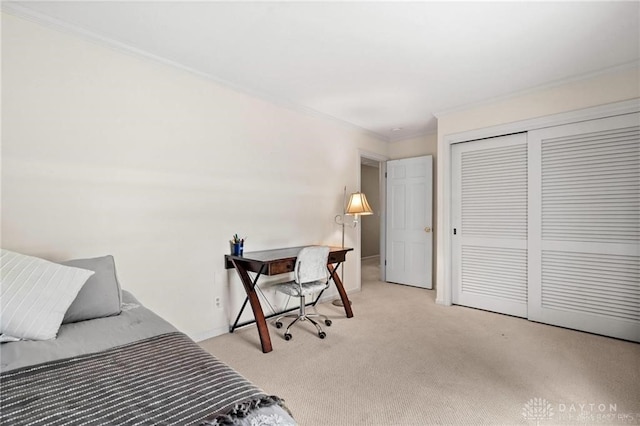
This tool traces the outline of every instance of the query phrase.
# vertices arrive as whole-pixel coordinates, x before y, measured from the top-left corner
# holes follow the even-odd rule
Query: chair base
[[[287,327],[285,331],[284,336],[285,340],[289,340],[293,337],[289,331],[292,326],[299,321],[308,321],[315,326],[318,332],[318,336],[322,339],[326,338],[326,333],[322,329],[320,325],[313,318],[323,318],[324,322],[326,326],[330,326],[332,323],[327,316],[320,314],[316,314],[299,313],[297,314],[288,314],[280,316],[276,319],[275,324],[276,328],[281,328],[283,324],[282,324],[281,320],[284,318],[295,318]]]

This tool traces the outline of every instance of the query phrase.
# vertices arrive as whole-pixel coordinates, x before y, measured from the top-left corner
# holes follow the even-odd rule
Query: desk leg
[[[347,318],[353,317],[353,313],[351,307],[351,305],[346,292],[344,289],[343,284],[340,278],[337,273],[335,265],[328,265],[329,270],[332,276],[332,278],[336,286],[342,301],[345,311]]]
[[[232,259],[234,266],[240,277],[243,284],[252,309],[257,326],[261,343],[263,353],[267,353],[272,351],[272,346],[268,329],[264,314],[256,292],[254,288],[252,280],[244,266],[243,262]]]

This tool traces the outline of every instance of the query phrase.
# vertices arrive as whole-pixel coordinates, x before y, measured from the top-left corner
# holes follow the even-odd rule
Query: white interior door
[[[531,207],[529,248],[531,260],[529,282],[529,318],[533,320],[640,342],[640,114],[628,114],[619,116],[538,130],[529,132],[530,172],[530,201]]]
[[[452,147],[452,252],[452,303],[523,317],[527,316],[527,140],[525,133],[517,134],[457,144]]]
[[[392,160],[387,162],[386,235],[386,281],[431,289],[432,283],[432,155],[399,160]]]

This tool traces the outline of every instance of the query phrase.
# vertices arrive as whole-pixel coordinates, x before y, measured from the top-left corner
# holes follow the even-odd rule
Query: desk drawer
[[[276,262],[269,265],[268,275],[274,275],[286,273],[294,271],[295,264],[295,260],[285,260],[287,261]]]

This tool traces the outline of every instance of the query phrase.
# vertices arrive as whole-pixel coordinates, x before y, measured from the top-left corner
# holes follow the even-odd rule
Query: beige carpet
[[[531,322],[526,320],[458,306],[444,307],[435,304],[435,291],[379,282],[376,263],[364,262],[362,292],[351,295],[355,317],[346,319],[343,309],[326,303],[317,308],[332,318],[334,325],[325,328],[328,337],[322,341],[307,324],[293,329],[293,339],[287,343],[282,337],[282,331],[270,326],[274,351],[265,355],[260,350],[255,326],[201,342],[202,347],[232,366],[267,392],[284,398],[300,425],[413,425],[448,424],[640,424],[640,345],[628,342]]]

